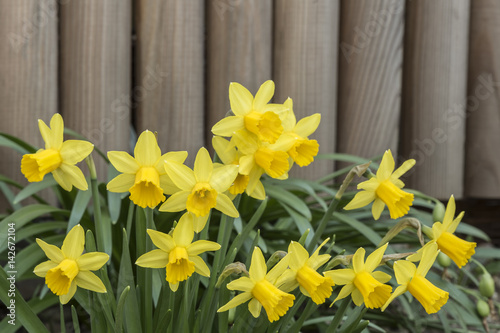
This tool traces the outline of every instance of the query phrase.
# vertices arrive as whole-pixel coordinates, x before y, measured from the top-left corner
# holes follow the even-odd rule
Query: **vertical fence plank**
[[[89,1],[66,1],[60,5],[60,66],[61,72],[60,99],[62,113],[68,127],[81,133],[102,150],[129,150],[130,110],[129,94],[131,77],[130,73],[131,61],[131,1],[101,0],[91,0]],[[99,177],[105,181],[107,169],[103,162],[97,158]]]
[[[206,89],[207,95],[207,144],[210,145],[212,136],[211,127],[226,115],[230,108],[228,96],[229,82],[238,82],[248,88],[251,92],[256,93],[260,85],[271,77],[272,51],[272,2],[268,0],[210,0],[207,4],[207,85]]]
[[[338,39],[339,23],[339,2],[327,0],[314,1],[288,0],[277,0],[275,4],[274,62],[273,67],[276,89],[275,101],[282,103],[288,97],[292,98],[297,119],[316,113],[322,113],[321,123],[317,131],[312,137],[318,140],[320,147],[320,153],[332,153],[335,149],[336,129],[337,77]],[[295,166],[292,175],[300,177],[315,179],[333,171],[333,161],[316,160],[312,165],[301,169]]]
[[[46,122],[50,121],[51,115],[57,112],[57,4],[55,0],[0,1],[0,42],[2,46],[0,50],[0,78],[1,86],[0,93],[2,121],[0,123],[0,131],[14,135],[36,146],[43,146],[43,141],[39,133],[37,119],[42,119]],[[0,173],[5,174],[19,181],[24,179],[20,171],[20,164],[21,156],[12,150],[0,147]]]
[[[488,198],[500,198],[500,156],[497,152],[500,145],[500,46],[499,42],[500,30],[500,2],[493,0],[476,0],[471,2],[470,40],[469,51],[469,70],[467,108],[467,125],[465,179],[465,195],[469,197]]]
[[[389,148],[397,155],[400,114],[400,99],[402,88],[402,76],[404,17],[405,1],[401,0],[386,1],[382,0],[372,1],[352,1],[344,0],[341,5],[339,72],[338,143],[337,147],[339,152],[352,154],[368,158],[382,153]]]
[[[188,161],[192,162],[197,151],[204,143],[205,130],[204,111],[204,76],[203,72],[204,52],[204,1],[200,0],[191,1],[173,0],[159,1],[139,0],[136,9],[136,25],[138,37],[136,51],[136,76],[139,83],[133,90],[134,97],[138,104],[137,122],[138,132],[146,129],[158,131],[158,140],[162,150],[187,150],[189,154]]]
[[[467,56],[469,16],[469,0],[443,0],[441,1],[407,1],[407,8],[403,82],[402,150],[405,156],[417,159],[417,164],[410,176],[409,185],[428,194],[446,200],[452,193],[459,199],[463,194],[465,121],[465,105],[467,73]]]

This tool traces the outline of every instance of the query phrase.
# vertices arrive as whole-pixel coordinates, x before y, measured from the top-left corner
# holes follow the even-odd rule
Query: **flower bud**
[[[488,298],[492,297],[495,291],[495,283],[492,277],[489,273],[484,273],[481,277],[480,279],[479,288],[481,295],[486,297]]]
[[[450,266],[451,264],[451,259],[445,254],[441,252],[440,251],[437,257],[437,261],[441,267],[446,268]]]
[[[476,305],[476,309],[479,315],[483,318],[487,317],[490,313],[490,308],[488,304],[488,303],[481,299],[479,300],[478,300]]]
[[[444,204],[440,202],[436,202],[436,204],[433,210],[433,218],[434,222],[442,222],[444,218],[446,208],[445,210],[445,208]]]

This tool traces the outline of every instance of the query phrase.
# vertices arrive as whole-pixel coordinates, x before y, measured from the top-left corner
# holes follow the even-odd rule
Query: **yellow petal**
[[[178,290],[179,284],[180,283],[170,283],[169,281],[169,286],[172,291],[175,292]]]
[[[191,192],[189,191],[183,191],[175,193],[171,196],[160,206],[159,211],[176,212],[186,209],[186,204],[188,197]]]
[[[178,223],[173,232],[173,239],[176,245],[179,246],[186,247],[190,245],[194,237],[193,222],[192,216],[189,214],[184,214],[180,219]]]
[[[76,277],[71,284],[69,289],[68,293],[64,295],[60,295],[59,298],[61,304],[66,304],[69,302],[76,292],[77,288]]]
[[[297,124],[294,129],[294,132],[298,135],[305,138],[315,132],[319,125],[321,120],[321,114],[317,113],[310,116],[304,118],[300,120]]]
[[[360,208],[365,206],[369,204],[373,201],[375,200],[376,196],[374,192],[368,191],[359,191],[355,196],[344,208],[346,210],[350,210]]]
[[[329,277],[334,281],[336,285],[344,285],[351,284],[353,281],[355,277],[355,273],[353,269],[334,269],[336,270],[325,271],[324,274],[325,276]]]
[[[190,169],[190,168],[183,164],[172,161],[165,161],[165,169],[167,173],[175,185],[179,188],[185,191],[191,191],[193,187],[194,187],[196,183],[196,179],[194,171]]]
[[[66,258],[74,259],[75,260],[79,258],[82,254],[84,250],[85,238],[85,234],[82,226],[78,224],[72,228],[66,236],[63,242],[61,249],[64,254]]]
[[[45,277],[47,271],[57,266],[58,264],[50,260],[43,262],[36,266],[34,269],[33,273],[38,276],[41,277]]]
[[[122,151],[109,151],[107,154],[108,158],[113,166],[114,166],[116,170],[123,173],[134,174],[138,171],[139,167],[140,167],[136,160],[131,155],[126,152]]]
[[[262,84],[259,89],[255,96],[255,98],[253,102],[253,106],[254,110],[259,110],[263,109],[266,104],[270,101],[274,94],[275,89],[275,85],[273,81],[272,80],[268,80]]]
[[[57,149],[57,147],[54,147],[53,141],[53,137],[51,129],[47,126],[43,120],[39,119],[38,122],[39,129],[42,137],[45,143],[45,149]]]
[[[79,287],[100,293],[106,293],[106,288],[101,280],[93,273],[89,271],[80,271],[76,277],[75,276],[75,281],[78,287]]]
[[[455,200],[453,195],[451,195],[446,208],[444,217],[442,223],[446,231],[448,231],[448,226],[452,223],[455,213],[456,209]]]
[[[193,219],[193,227],[195,232],[197,233],[201,232],[204,228],[207,222],[210,215],[210,214],[204,215],[206,216],[201,216],[199,217],[189,212],[184,213],[192,215]]]
[[[381,309],[381,311],[385,311],[385,310],[390,303],[396,298],[401,295],[405,292],[407,291],[407,286],[406,284],[404,285],[398,286],[396,289],[389,298]]]
[[[292,241],[289,246],[288,250],[290,257],[290,262],[289,264],[291,269],[296,270],[298,270],[304,266],[309,258],[309,254],[307,251],[300,243]]]
[[[137,260],[135,264],[142,267],[153,268],[165,268],[169,262],[169,257],[168,253],[160,249],[155,249],[140,256]]]
[[[415,274],[416,270],[416,266],[412,262],[405,260],[399,260],[395,262],[393,267],[396,279],[399,285],[400,284],[407,284]]]
[[[232,184],[236,178],[238,174],[238,165],[225,165],[227,166],[222,166],[213,170],[210,181],[209,182],[210,186],[220,193],[225,192]]]
[[[354,270],[354,272],[358,273],[364,270],[365,266],[364,264],[365,250],[364,248],[359,248],[355,253],[352,258],[352,266]]]
[[[202,258],[197,256],[191,256],[190,255],[189,260],[193,262],[195,266],[195,272],[203,276],[208,277],[210,276],[210,270],[209,268]]]
[[[246,302],[252,298],[252,294],[250,292],[246,292],[241,294],[237,295],[231,300],[223,306],[218,309],[217,312],[223,312],[238,306],[241,304]]]
[[[85,177],[82,172],[78,167],[74,165],[69,165],[64,163],[58,168],[62,172],[62,176],[65,180],[65,184],[70,184],[74,186],[80,190],[85,191],[89,188]]]
[[[180,163],[184,163],[188,155],[187,151],[172,151],[174,152],[169,152],[164,154],[160,157],[156,163],[155,167],[158,172],[160,175],[164,175],[166,173],[165,166],[165,161],[172,161]]]
[[[81,270],[87,270],[94,271],[100,269],[109,259],[109,255],[105,253],[99,252],[92,252],[90,253],[86,253],[82,255],[76,259],[78,265]]]
[[[248,186],[246,191],[248,195],[258,200],[264,200],[266,199],[266,195],[264,187],[261,181],[260,181],[258,177],[255,182],[255,186],[253,191],[250,194],[248,191]],[[250,176],[249,183],[250,184],[251,177]]]
[[[147,130],[140,134],[134,150],[134,156],[138,163],[142,166],[154,166],[156,162],[161,156],[161,151],[158,145],[155,135],[150,131]]]
[[[355,305],[357,306],[361,306],[363,303],[364,299],[362,294],[361,293],[358,289],[354,289],[351,294],[352,299]]]
[[[225,194],[219,193],[217,196],[216,200],[216,204],[215,208],[225,214],[229,216],[234,218],[239,217],[239,213],[237,209],[235,207],[232,201]]]
[[[255,246],[252,255],[251,264],[249,270],[249,275],[252,280],[257,282],[258,281],[263,280],[267,272],[267,269],[264,257],[260,248]]]
[[[391,177],[391,179],[397,179],[399,178],[410,169],[414,166],[416,162],[414,159],[410,159],[410,160],[405,161],[399,168],[395,170]]]
[[[47,257],[54,262],[58,264],[59,263],[64,259],[64,255],[62,251],[57,246],[49,244],[40,239],[37,238],[36,241],[37,243],[44,252]]]
[[[238,290],[247,292],[251,292],[255,284],[249,277],[244,276],[235,280],[234,280],[227,284],[227,288],[230,290]]]
[[[455,232],[464,215],[464,212],[461,212],[450,224],[447,229],[448,232],[453,233]]]
[[[392,278],[392,276],[388,274],[381,271],[375,271],[370,274],[375,278],[375,279],[381,283],[385,283],[389,282]]]
[[[232,137],[235,132],[240,130],[244,128],[245,126],[244,122],[244,118],[240,116],[229,116],[222,119],[218,122],[212,127],[212,133],[215,135],[227,137]]]
[[[187,251],[190,257],[191,256],[196,256],[204,252],[211,251],[215,251],[220,249],[221,245],[215,242],[204,240],[198,240],[187,246]]]
[[[283,274],[288,268],[290,260],[290,256],[287,255],[278,262],[266,275],[265,279],[274,285],[280,276],[284,275]],[[267,270],[267,265],[266,268]]]
[[[234,134],[231,140],[236,146],[241,154],[246,155],[254,154],[254,152],[261,146],[256,135],[248,131],[244,130],[240,130],[235,133]]]
[[[347,284],[340,290],[340,291],[338,295],[334,301],[333,301],[332,305],[337,301],[346,297],[351,294],[354,290],[356,290],[353,284],[351,283]]]
[[[372,206],[372,214],[375,220],[378,220],[380,217],[385,207],[385,203],[381,200],[382,199],[376,198]]]
[[[388,243],[386,243],[369,255],[366,260],[365,267],[366,271],[371,272],[377,267],[378,267],[382,259],[384,253],[388,245]]]
[[[107,188],[110,192],[119,193],[128,192],[135,182],[135,178],[136,178],[135,174],[128,174],[124,173],[119,175],[114,178],[107,184]]]
[[[220,136],[214,136],[212,139],[212,145],[217,154],[221,161],[225,164],[230,164],[238,160],[237,152],[233,144],[228,141]]]
[[[71,179],[68,178],[60,168],[59,168],[51,172],[54,178],[57,182],[63,189],[67,191],[71,191],[73,186],[71,182]]]
[[[422,257],[418,266],[416,269],[416,274],[420,275],[424,277],[425,277],[427,273],[433,265],[437,257],[439,252],[437,243],[433,242],[430,242],[427,247],[423,248],[422,253]]]
[[[79,140],[66,140],[62,145],[60,151],[61,157],[64,163],[68,164],[73,165],[81,161],[88,156],[92,152],[94,148],[93,144],[87,141]]]
[[[258,318],[260,315],[262,307],[262,305],[257,299],[254,298],[249,302],[248,307],[248,308],[250,312],[254,318]]]
[[[230,104],[232,112],[236,115],[244,115],[250,111],[251,111],[253,104],[253,97],[251,93],[244,87],[240,84],[235,82],[231,82],[229,88],[229,96]]]
[[[154,245],[160,249],[168,253],[169,252],[176,246],[176,244],[172,237],[168,234],[151,229],[147,229],[147,232],[151,239]]]
[[[172,180],[167,174],[162,174],[164,175],[160,175],[160,186],[165,194],[171,195],[175,193],[180,191],[180,189],[176,186]]]
[[[199,149],[196,157],[194,165],[194,170],[195,177],[197,182],[209,182],[212,175],[213,165],[212,160],[206,148],[203,147]]]
[[[57,113],[52,116],[50,123],[50,125],[52,132],[52,148],[56,149],[60,149],[63,142],[64,128],[64,124],[62,116],[58,113]]]
[[[388,179],[391,175],[394,170],[395,164],[394,159],[390,150],[389,148],[384,154],[378,170],[376,175],[378,180],[381,181]]]

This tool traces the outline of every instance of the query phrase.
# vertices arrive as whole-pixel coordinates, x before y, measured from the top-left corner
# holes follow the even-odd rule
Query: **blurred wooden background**
[[[299,118],[318,112],[322,114],[322,122],[314,138],[319,140],[321,153],[342,152],[368,157],[379,155],[390,147],[399,160],[415,158],[418,164],[405,180],[409,186],[445,200],[453,193],[457,198],[500,198],[500,2],[495,0],[340,0],[84,0],[0,0],[0,105],[2,118],[0,130],[17,136],[35,145],[41,145],[36,118],[48,121],[55,111],[62,114],[68,127],[81,133],[103,150],[129,150],[135,133],[147,129],[157,131],[162,151],[189,150],[191,162],[197,150],[211,141],[210,128],[229,111],[228,88],[230,81],[240,82],[255,93],[262,81],[273,79],[276,84],[275,102],[282,102],[289,96],[293,98],[295,111]],[[19,155],[1,147],[0,172],[20,180]],[[334,170],[334,162],[323,160],[298,171],[294,175],[317,178]]]

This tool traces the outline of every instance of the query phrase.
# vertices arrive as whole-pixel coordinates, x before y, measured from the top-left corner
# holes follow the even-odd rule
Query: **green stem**
[[[129,208],[127,216],[126,229],[128,243],[130,243],[131,231],[132,225],[135,209],[135,205],[132,200],[131,202],[130,200]]]
[[[94,216],[95,229],[98,249],[101,252],[106,252],[103,238],[105,233],[104,230],[103,220],[102,220],[100,203],[98,187],[97,176],[95,164],[91,154],[86,159],[90,174],[91,187],[93,204]],[[109,252],[108,255],[112,255]]]
[[[65,323],[64,312],[63,306],[60,302],[60,325],[61,333],[65,333],[66,331],[66,327]]]
[[[327,333],[331,333],[336,332],[339,325],[342,319],[347,308],[351,301],[350,297],[345,297],[347,298],[344,298],[331,323],[326,332]]]
[[[152,270],[147,268],[145,272],[144,299],[144,305],[143,305],[145,312],[145,332],[152,332],[153,325],[152,318],[153,312],[152,289]],[[146,229],[154,229],[153,210],[150,208],[145,208],[146,224]],[[146,253],[152,251],[153,245],[151,239],[146,235]]]
[[[189,323],[190,321],[189,317],[190,313],[189,309],[190,307],[189,286],[189,285],[188,281],[184,281],[183,305],[182,307],[183,309],[183,315],[181,318],[183,330],[182,331],[187,333],[190,331],[189,327],[190,327]]]
[[[290,330],[286,330],[289,332],[297,332],[297,333],[301,330],[305,320],[311,315],[313,311],[314,311],[319,307],[315,303],[310,300],[307,304],[301,315],[297,321],[292,327]],[[283,326],[284,329],[286,329],[286,326]]]
[[[312,252],[316,246],[324,231],[327,225],[329,220],[337,208],[339,204],[342,195],[341,193],[339,197],[336,195],[335,197],[331,202],[327,210],[323,216],[308,246],[308,252]]]

